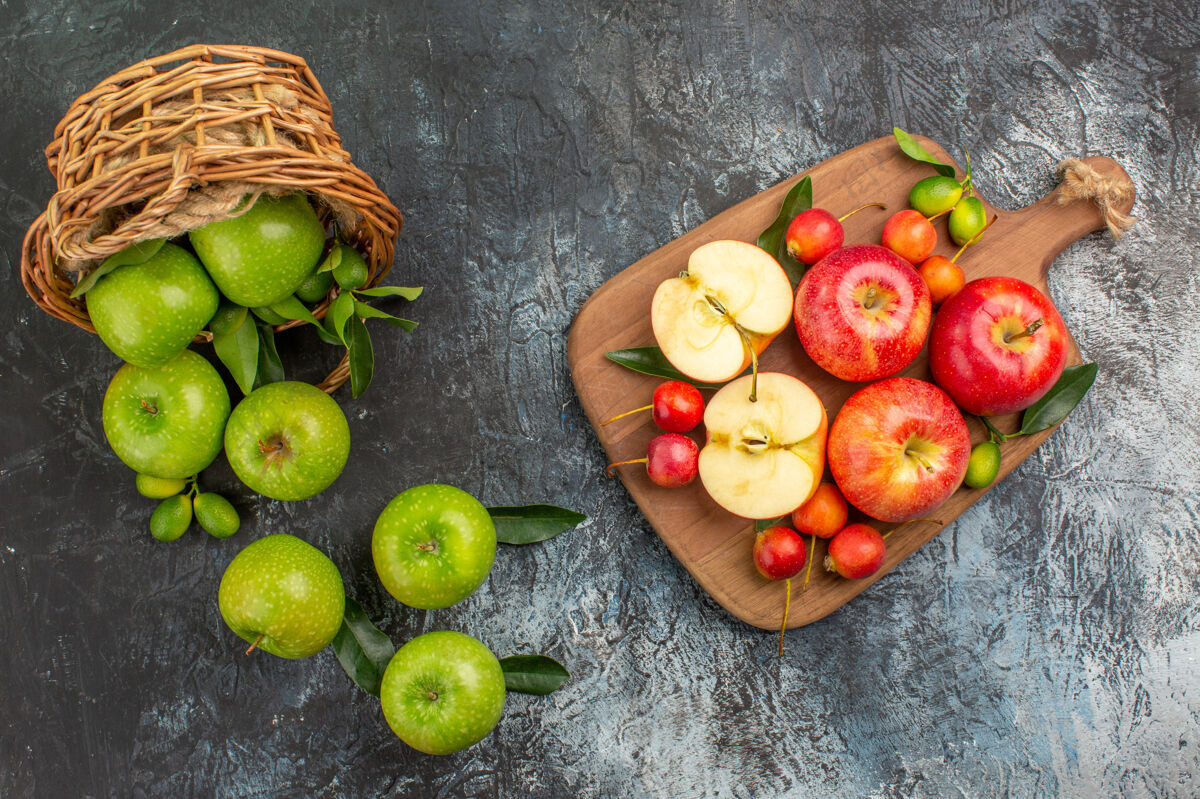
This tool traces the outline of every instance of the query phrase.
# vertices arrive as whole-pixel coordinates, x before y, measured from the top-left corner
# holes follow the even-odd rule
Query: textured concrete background
[[[8,0],[0,3],[0,231],[7,278],[0,296],[0,508],[0,796],[808,796],[1193,796],[1200,793],[1200,594],[1197,279],[1194,250],[1200,242],[1200,13],[1194,0],[951,4],[732,2],[340,3]],[[579,409],[565,366],[566,329],[588,295],[621,268],[734,203],[822,159],[884,133],[895,123],[972,155],[981,192],[1005,208],[1025,205],[1049,191],[1058,158],[1100,152],[1120,159],[1138,184],[1140,226],[1121,244],[1095,234],[1068,249],[1053,267],[1051,294],[1100,377],[1087,399],[1041,450],[955,524],[867,593],[823,621],[789,634],[785,659],[774,658],[774,637],[738,623],[707,598],[658,541],[617,482],[602,477],[603,456]],[[234,495],[248,523],[224,543],[197,532],[166,546],[145,531],[151,508],[103,441],[98,408],[117,361],[96,340],[37,311],[17,283],[20,236],[53,189],[40,152],[71,99],[126,63],[196,41],[260,43],[304,54],[328,90],[347,148],[408,215],[392,282],[429,287],[406,314],[423,322],[414,336],[379,330],[376,385],[358,402],[339,394],[352,423],[352,461],[331,492],[288,506],[239,491],[222,460],[204,482]],[[550,698],[512,696],[497,731],[479,746],[440,760],[415,754],[389,733],[375,700],[353,687],[328,651],[302,663],[240,654],[244,645],[222,626],[214,597],[223,566],[250,540],[278,530],[297,533],[332,553],[354,595],[396,641],[442,627],[468,631],[501,652],[547,650],[570,666],[574,681]],[[460,607],[427,613],[404,609],[384,594],[370,568],[369,529],[385,502],[404,487],[431,480],[454,482],[492,504],[549,501],[584,509],[593,521],[546,545],[501,551],[489,582]],[[301,352],[316,341],[299,332],[280,338],[293,375],[317,379],[335,356]]]

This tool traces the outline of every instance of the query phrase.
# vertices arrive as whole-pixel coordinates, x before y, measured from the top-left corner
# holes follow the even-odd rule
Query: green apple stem
[[[984,227],[973,236],[966,242],[962,246],[950,260],[953,262],[969,247],[976,243],[986,230],[998,219],[998,215],[994,215],[991,220],[986,223]]]
[[[876,207],[885,210],[887,207],[885,203],[879,202],[874,202],[870,203],[867,203],[837,218],[839,223],[859,212],[869,207]]]
[[[140,400],[140,404],[143,410],[152,415],[156,416],[158,412],[158,408],[144,399]]]
[[[778,654],[782,658],[784,649],[784,637],[787,627],[787,621],[790,607],[791,591],[791,580],[790,578],[785,581],[786,585],[786,591],[785,606],[780,631]]]
[[[258,636],[245,651],[244,655],[249,655],[259,644],[263,639],[265,637],[265,633]]]
[[[615,421],[633,414],[653,409],[653,404],[644,406],[617,415],[601,423],[601,426],[605,426]]]
[[[899,525],[881,536],[885,541],[887,537],[909,525],[924,522],[942,525],[945,523],[940,520],[932,518],[919,518],[907,521]]]
[[[1022,332],[1010,335],[1005,335],[1004,339],[1005,343],[1009,343],[1032,336],[1044,323],[1044,319],[1040,318],[1029,324]]]
[[[815,546],[816,536],[812,535],[810,538],[810,545],[806,575],[802,588],[802,592],[806,591],[808,586],[811,575],[813,561],[815,553]]]
[[[614,474],[612,470],[616,467],[637,463],[648,463],[648,457],[644,457],[642,458],[634,459],[617,462],[609,464],[606,469],[607,475],[613,478]]]

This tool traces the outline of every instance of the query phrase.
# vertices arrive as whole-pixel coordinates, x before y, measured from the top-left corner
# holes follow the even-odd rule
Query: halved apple
[[[786,273],[773,257],[758,247],[741,241],[719,240],[705,244],[693,251],[689,259],[687,273],[660,283],[652,300],[651,318],[654,335],[663,354],[674,367],[692,379],[707,382],[724,382],[738,376],[787,325],[791,317],[793,294]]]
[[[712,499],[733,514],[752,519],[770,519],[788,514],[808,500],[817,489],[824,469],[828,416],[819,398],[805,383],[787,374],[776,372],[758,373],[756,399],[751,401],[752,376],[745,376],[724,386],[712,397],[703,416],[709,440],[699,454],[699,476]]]

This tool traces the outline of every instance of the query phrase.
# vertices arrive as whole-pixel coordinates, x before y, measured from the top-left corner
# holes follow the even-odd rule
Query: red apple
[[[923,516],[945,501],[958,487],[966,473],[971,447],[966,421],[948,395],[932,383],[905,377],[896,377],[868,385],[849,397],[830,427],[827,452],[830,471],[847,501],[870,516],[883,521],[898,522]]]
[[[986,277],[969,282],[943,304],[932,330],[930,348],[930,364],[933,378],[966,412],[982,416],[990,416],[1023,410],[1037,401],[1055,384],[1065,367],[1068,341],[1065,325],[1050,300],[1036,288],[1022,281],[1007,277]]]
[[[921,350],[930,324],[931,302],[928,287],[910,264],[886,248],[875,245],[857,245],[837,250],[816,264],[806,273],[797,290],[794,307],[794,321],[800,341],[811,358],[824,369],[840,379],[851,381],[870,381],[896,374],[910,363]]]

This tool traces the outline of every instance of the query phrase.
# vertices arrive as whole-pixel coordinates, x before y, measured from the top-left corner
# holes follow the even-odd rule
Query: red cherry
[[[846,526],[830,540],[824,564],[827,571],[835,571],[843,577],[853,579],[859,579],[871,576],[883,565],[886,555],[886,544],[881,534],[872,526],[860,522]]]
[[[777,526],[762,530],[757,534],[753,549],[753,557],[756,568],[763,577],[772,580],[790,579],[801,571],[807,562],[807,549],[801,536],[789,527]]]
[[[930,256],[937,243],[937,234],[930,220],[916,210],[909,209],[896,212],[886,221],[882,231],[881,244],[912,264],[919,264]]]
[[[812,265],[843,245],[844,239],[844,230],[839,220],[826,210],[819,208],[812,208],[797,215],[788,226],[785,235],[785,239],[789,255],[802,263]]]
[[[611,463],[606,469],[611,477],[613,467],[637,463],[645,463],[648,475],[653,482],[662,487],[672,488],[686,485],[694,480],[698,473],[698,462],[699,448],[693,440],[681,434],[675,433],[664,433],[652,438],[647,447],[647,457]]]
[[[653,393],[652,413],[655,423],[665,431],[676,433],[688,432],[696,427],[702,420],[705,407],[704,400],[699,390],[691,384],[683,381],[674,380],[661,383]]]

